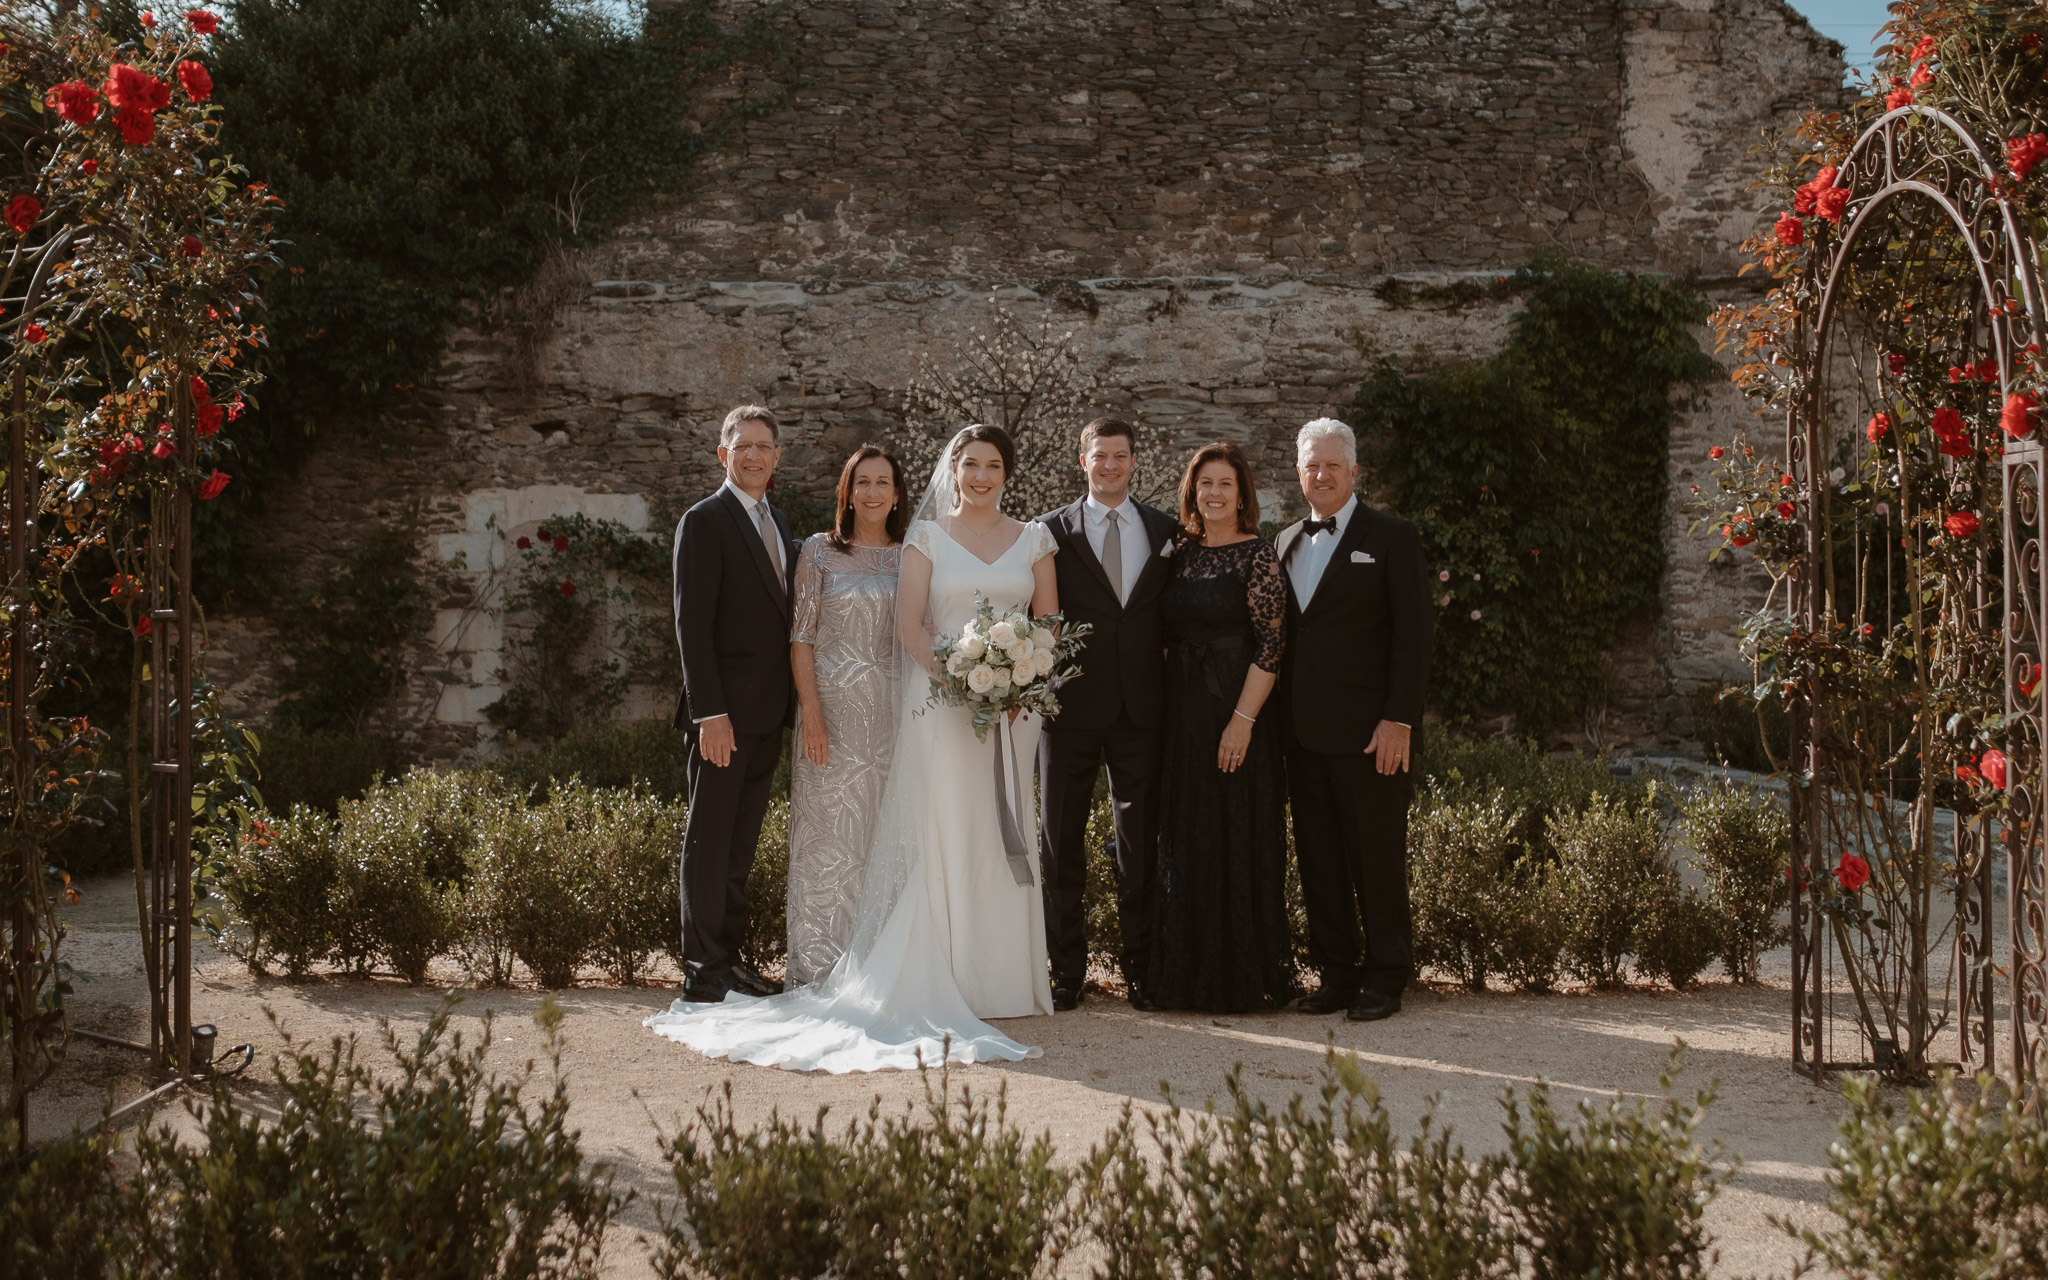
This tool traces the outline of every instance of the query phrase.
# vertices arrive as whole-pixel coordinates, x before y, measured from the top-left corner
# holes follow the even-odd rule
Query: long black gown
[[[1235,772],[1217,768],[1218,743],[1233,714],[1250,665],[1277,672],[1285,643],[1285,588],[1275,550],[1261,538],[1215,547],[1191,541],[1180,548],[1162,599],[1168,660],[1153,947],[1147,972],[1153,997],[1164,1007],[1238,1013],[1282,1003],[1296,992],[1285,908],[1284,772],[1271,700],[1253,727],[1246,758]]]

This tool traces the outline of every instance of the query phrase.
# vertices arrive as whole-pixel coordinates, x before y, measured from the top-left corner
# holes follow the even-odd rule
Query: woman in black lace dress
[[[1235,444],[1207,445],[1193,457],[1181,485],[1180,515],[1185,531],[1163,599],[1168,672],[1153,947],[1149,973],[1155,999],[1164,1007],[1237,1012],[1282,1005],[1295,994],[1284,890],[1283,771],[1277,732],[1259,716],[1279,670],[1285,638],[1285,588],[1274,548],[1258,535],[1259,513],[1247,463]]]

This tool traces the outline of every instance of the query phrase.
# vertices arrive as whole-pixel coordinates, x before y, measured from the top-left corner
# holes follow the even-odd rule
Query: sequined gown
[[[1191,542],[1180,548],[1161,601],[1168,649],[1153,953],[1147,971],[1153,996],[1165,1007],[1236,1013],[1272,1006],[1295,994],[1285,900],[1284,776],[1277,732],[1277,699],[1268,699],[1253,728],[1246,759],[1228,774],[1217,767],[1218,742],[1230,722],[1250,665],[1277,672],[1285,643],[1286,590],[1274,548],[1260,538],[1214,547]]]
[[[787,890],[788,984],[808,984],[825,975],[839,958],[852,928],[868,854],[894,748],[898,714],[895,603],[901,546],[833,548],[826,533],[806,541],[797,564],[792,641],[813,645],[818,695],[829,736],[828,764],[816,766],[802,752],[804,726],[800,710],[792,754],[790,844]]]

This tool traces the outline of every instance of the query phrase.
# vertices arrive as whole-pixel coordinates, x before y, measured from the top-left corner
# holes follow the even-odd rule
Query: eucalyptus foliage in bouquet
[[[1079,675],[1079,667],[1073,663],[1081,647],[1080,642],[1093,628],[1087,624],[1067,624],[1059,613],[1034,620],[1022,613],[999,613],[979,594],[977,613],[955,636],[943,637],[932,648],[944,674],[932,678],[929,705],[970,707],[977,739],[986,742],[989,728],[1012,709],[1034,713],[1046,719],[1057,715],[1061,706],[1049,680]]]

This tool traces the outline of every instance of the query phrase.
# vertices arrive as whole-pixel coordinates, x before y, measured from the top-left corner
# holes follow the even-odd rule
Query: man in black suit
[[[1412,790],[1411,759],[1423,712],[1434,622],[1420,539],[1413,524],[1359,504],[1354,491],[1358,471],[1355,438],[1349,426],[1327,417],[1305,424],[1297,438],[1297,475],[1314,516],[1282,531],[1275,543],[1288,581],[1290,627],[1278,692],[1287,723],[1285,742],[1291,811],[1313,963],[1321,975],[1321,987],[1297,1006],[1317,1015],[1345,1010],[1351,1020],[1372,1021],[1398,1013],[1403,989],[1412,976],[1412,927],[1407,875],[1407,822]]]
[[[1087,872],[1086,830],[1099,770],[1107,764],[1116,841],[1122,970],[1133,1007],[1156,1009],[1145,988],[1154,864],[1156,783],[1160,763],[1164,664],[1160,598],[1172,565],[1168,555],[1177,525],[1169,515],[1129,497],[1136,462],[1134,427],[1122,419],[1103,416],[1083,427],[1080,457],[1089,491],[1074,503],[1039,517],[1053,532],[1060,553],[1055,558],[1059,602],[1067,619],[1094,627],[1079,658],[1081,674],[1056,685],[1062,711],[1048,724],[1040,743],[1042,869],[1054,1009],[1070,1010],[1080,1002],[1088,962],[1083,902]]]
[[[674,721],[688,741],[688,820],[682,853],[681,903],[685,996],[693,1001],[721,1001],[728,990],[763,996],[781,989],[738,958],[748,919],[747,884],[794,700],[789,652],[796,547],[784,514],[767,503],[766,494],[779,458],[779,426],[771,411],[755,404],[734,408],[723,422],[717,454],[728,479],[715,494],[686,511],[674,536],[674,613],[685,687]]]

